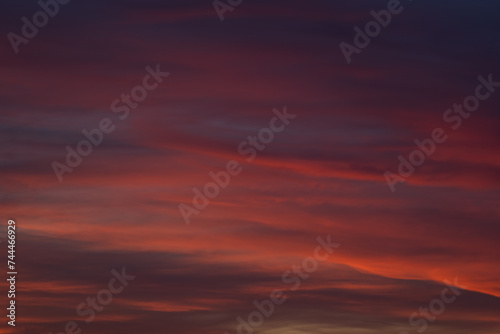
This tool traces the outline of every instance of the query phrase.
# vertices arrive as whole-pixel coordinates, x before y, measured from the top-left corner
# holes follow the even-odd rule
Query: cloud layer
[[[416,1],[404,4],[405,10],[348,65],[339,48],[340,41],[352,42],[355,27],[370,21],[370,11],[387,8],[385,1],[288,1],[244,1],[220,22],[210,1],[100,1],[69,2],[16,56],[6,38],[0,55],[1,105],[1,209],[4,221],[14,216],[18,224],[18,326],[14,330],[2,326],[0,333],[60,333],[68,321],[78,321],[84,333],[104,333],[236,333],[238,315],[244,317],[254,310],[253,301],[268,298],[270,290],[283,288],[282,273],[312,254],[318,236],[330,235],[342,246],[301,285],[256,332],[264,334],[416,332],[407,321],[411,314],[440,296],[445,281],[457,280],[467,288],[428,328],[429,333],[495,333],[499,331],[500,294],[498,256],[500,180],[498,90],[455,131],[443,121],[443,113],[475,91],[480,74],[500,81],[497,4],[487,1]],[[209,172],[222,170],[233,159],[242,163],[243,171],[187,226],[177,208],[180,203],[192,204],[193,189],[210,181]],[[397,172],[399,155],[407,156],[415,147],[414,140],[428,138],[435,127],[444,128],[449,137],[393,194],[385,182],[384,171]],[[81,131],[96,128],[102,118],[109,117],[117,128],[60,184],[50,164],[54,161],[65,162],[67,144],[74,148],[84,137]],[[89,325],[74,313],[77,305],[107,286],[112,270],[124,267],[137,278]],[[141,83],[146,67],[159,65],[171,75],[122,121],[111,110],[111,102]],[[249,164],[238,152],[238,144],[268,125],[274,109],[285,106],[297,117]],[[31,16],[40,8],[33,2],[21,1],[3,4],[1,31],[20,33],[22,16]]]

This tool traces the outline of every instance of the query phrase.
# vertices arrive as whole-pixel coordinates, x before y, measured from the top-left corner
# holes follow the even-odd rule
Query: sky
[[[22,39],[23,17],[31,21],[41,7],[36,1],[18,0],[1,3],[0,92],[0,209],[2,271],[7,272],[7,221],[16,221],[16,327],[3,313],[0,334],[144,333],[369,334],[375,333],[484,334],[500,333],[500,253],[498,242],[500,235],[500,127],[499,3],[483,0],[402,0],[397,14],[362,48],[355,46],[355,30],[374,20],[371,13],[389,9],[387,0],[235,1],[220,17],[211,0],[170,1],[150,0],[73,0],[61,5],[33,37]],[[484,96],[472,112],[455,113],[454,108],[479,93]],[[254,306],[267,300],[275,289],[282,292],[281,302],[265,302],[269,314]],[[418,150],[415,140],[428,142],[433,137],[447,139],[427,145],[430,155]],[[99,306],[79,307],[90,299],[105,300],[113,289],[112,300]],[[2,309],[8,306],[6,279],[0,284]],[[72,160],[67,161],[68,148],[88,153]],[[91,153],[83,143],[87,138],[82,131],[94,133]],[[225,187],[215,185],[213,174],[227,176]],[[341,42],[357,49],[346,60]],[[134,102],[122,100],[133,93],[148,95]],[[13,44],[11,32],[25,41]],[[264,138],[252,148],[251,138]],[[411,156],[419,166],[408,167]]]

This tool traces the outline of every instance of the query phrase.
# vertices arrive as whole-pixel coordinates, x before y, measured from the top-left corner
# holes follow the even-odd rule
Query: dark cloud
[[[388,1],[244,1],[220,23],[211,1],[80,1],[72,0],[16,55],[5,37],[1,55],[0,131],[1,210],[19,221],[19,327],[19,332],[62,332],[65,322],[75,319],[75,306],[107,285],[113,268],[125,267],[137,278],[93,323],[82,328],[84,332],[209,333],[236,332],[236,318],[253,311],[252,300],[266,298],[272,289],[282,287],[281,273],[313,253],[316,237],[330,234],[343,246],[297,291],[289,293],[289,300],[259,329],[258,333],[372,333],[409,331],[408,316],[440,295],[443,280],[457,278],[469,287],[430,327],[428,332],[492,333],[498,330],[498,197],[498,92],[493,93],[455,132],[442,121],[443,112],[475,91],[479,74],[500,81],[498,4],[490,1],[403,1],[404,10],[348,65],[338,45],[342,40],[352,44],[355,26],[363,27],[370,18],[370,10],[384,10]],[[407,156],[415,147],[414,140],[428,138],[435,127],[445,128],[449,139],[392,194],[382,173],[397,170],[399,155]],[[241,162],[244,170],[186,227],[177,206],[181,203],[192,204],[194,187],[201,189],[231,158]],[[95,128],[104,116],[112,119],[117,128],[60,184],[51,167],[53,161],[65,162],[67,145],[74,147],[85,138],[80,131]],[[286,107],[297,116],[250,164],[237,152],[238,144],[268,125],[274,108]],[[122,121],[110,110],[111,102],[141,83],[148,65],[157,65],[172,74]],[[21,16],[30,17],[40,8],[35,1],[5,1],[2,6],[0,27],[4,34],[21,31]]]

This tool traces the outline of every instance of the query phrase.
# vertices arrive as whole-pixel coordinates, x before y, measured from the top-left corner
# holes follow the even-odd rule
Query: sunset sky
[[[500,334],[500,109],[500,2],[483,0],[401,0],[402,11],[348,63],[339,45],[343,42],[354,45],[355,29],[374,19],[369,12],[386,10],[389,2],[374,0],[244,0],[220,19],[211,0],[75,0],[59,5],[59,12],[15,53],[7,34],[22,34],[23,16],[30,20],[41,7],[35,0],[14,0],[1,3],[0,94],[1,264],[0,269],[7,277],[7,220],[16,220],[17,306],[16,327],[9,326],[3,313],[0,334],[64,333],[67,322],[75,321],[82,334],[144,334],[238,334],[238,320],[257,310],[252,302],[269,299],[272,290],[283,290],[286,298],[253,334],[397,334],[401,332],[437,334]],[[407,159],[419,141],[429,138],[437,127],[448,137],[392,192],[384,175],[388,171],[397,175],[400,155]],[[234,159],[242,171],[187,223],[178,207],[193,207],[194,188],[201,190]],[[57,178],[53,165],[66,163],[67,145],[76,150],[79,142],[86,139],[82,131],[96,129],[105,118],[115,126],[77,167]],[[90,323],[76,313],[77,306],[98,294],[122,268],[135,277]],[[283,273],[303,263],[327,237],[341,245],[294,290],[282,279]],[[443,119],[446,111],[476,92],[481,78],[499,83],[481,89],[490,95],[454,129]],[[410,316],[440,297],[446,281],[463,289],[425,328],[411,325]],[[250,162],[239,145],[265,128],[284,110],[295,118],[274,123],[284,126]],[[155,86],[135,108],[113,103],[145,83]],[[3,312],[8,305],[6,280],[2,279],[0,295]],[[169,74],[155,80],[151,73],[159,69]]]

